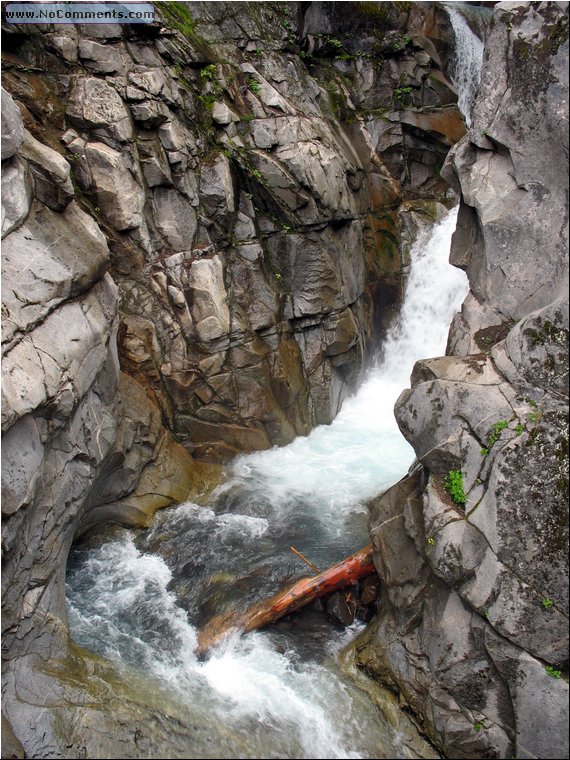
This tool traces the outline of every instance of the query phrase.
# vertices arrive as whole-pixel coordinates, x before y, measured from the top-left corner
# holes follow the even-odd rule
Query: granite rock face
[[[10,94],[3,89],[1,98],[2,112],[1,120],[2,150],[1,157],[3,161],[12,157],[18,150],[24,138],[24,126],[21,119],[20,113]]]
[[[37,678],[36,663],[68,656],[67,617],[64,585],[67,555],[72,541],[90,527],[109,521],[143,525],[157,508],[185,499],[201,478],[190,455],[163,426],[160,413],[135,379],[120,375],[117,342],[118,321],[118,288],[108,272],[109,248],[99,225],[78,205],[70,179],[70,165],[58,152],[34,139],[23,126],[18,107],[3,90],[3,129],[16,149],[2,164],[3,200],[6,210],[2,256],[3,371],[2,394],[2,635],[4,651],[3,678],[3,737],[10,737],[10,725],[23,738],[32,713],[40,711],[42,695],[21,697]],[[34,751],[25,739],[26,754]]]
[[[443,172],[461,194],[458,228],[452,243],[451,261],[467,271],[471,290],[451,328],[447,356],[419,362],[394,411],[403,434],[415,448],[420,469],[374,502],[370,522],[378,569],[385,582],[385,606],[356,649],[360,664],[399,691],[446,757],[567,757],[568,682],[559,676],[568,668],[568,176],[559,154],[568,150],[568,14],[560,3],[506,3],[496,5],[487,41],[481,85],[468,134],[452,149]],[[445,487],[450,471],[462,473],[461,493]]]
[[[160,18],[152,25],[5,26],[6,56],[2,113],[3,253],[3,631],[5,650],[3,709],[13,753],[19,740],[28,756],[128,756],[135,724],[144,739],[155,704],[143,706],[131,692],[119,708],[114,675],[68,644],[64,594],[65,565],[72,540],[107,521],[144,526],[154,510],[211,485],[217,474],[191,455],[221,461],[238,452],[284,444],[333,418],[344,398],[356,387],[375,329],[381,331],[398,299],[412,231],[453,196],[436,170],[465,128],[442,62],[446,42],[429,40],[425,20],[399,4],[372,16],[364,3],[355,17],[330,3],[241,4],[219,3],[159,4]],[[433,8],[430,18],[445,27],[445,13]],[[83,726],[92,738],[85,750]]]
[[[419,11],[391,6],[377,15],[363,5],[353,14],[326,4],[240,7],[238,17],[231,3],[186,3],[184,11],[162,4],[159,20],[145,31],[123,28],[73,27],[25,34],[18,53],[30,64],[46,71],[54,107],[43,111],[31,94],[44,77],[8,72],[7,84],[32,115],[37,139],[49,124],[51,144],[67,157],[84,209],[94,216],[110,243],[112,273],[120,294],[119,352],[124,369],[144,383],[169,426],[190,453],[222,461],[237,452],[283,444],[334,417],[343,399],[354,390],[371,344],[373,324],[382,330],[399,296],[411,228],[432,213],[433,201],[450,203],[447,184],[435,175],[451,145],[465,132],[437,47],[445,50],[445,12],[432,9],[429,24]],[[17,223],[27,199],[26,178],[16,162],[11,169],[13,205],[7,212],[7,224]],[[148,321],[155,327],[153,358],[138,362],[123,340],[145,342]],[[263,402],[255,405],[242,389],[254,383]],[[440,29],[435,44],[427,36],[429,26]]]

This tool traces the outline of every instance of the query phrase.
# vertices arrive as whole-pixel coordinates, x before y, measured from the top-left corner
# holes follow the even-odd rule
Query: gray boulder
[[[120,143],[131,140],[133,136],[132,123],[127,109],[117,91],[104,80],[91,77],[80,78],[72,89],[67,106],[67,115],[70,121],[81,130],[94,130],[95,134],[108,137]]]
[[[116,230],[121,231],[140,227],[142,223],[142,213],[145,202],[145,195],[141,186],[129,170],[129,158],[102,143],[88,143],[85,147],[85,154],[91,177],[91,188],[96,196],[101,212]]]
[[[78,34],[76,28],[72,25],[60,25],[57,33],[49,33],[45,36],[49,46],[61,56],[63,60],[69,63],[77,63],[78,59]]]
[[[230,227],[235,207],[233,179],[228,158],[222,154],[211,163],[206,163],[201,167],[200,178],[200,203],[206,214],[225,226]]]
[[[153,201],[154,217],[157,228],[163,236],[170,250],[175,252],[190,251],[193,247],[197,230],[197,221],[195,208],[192,204],[184,195],[174,188],[164,187],[155,187],[153,191]]]
[[[357,221],[333,231],[327,227],[321,231],[312,231],[304,234],[281,233],[270,238],[268,244],[276,270],[292,299],[292,316],[297,318],[318,314],[327,314],[336,309],[343,308],[355,302],[362,293],[365,275],[364,264],[362,257],[362,227]]]
[[[78,47],[78,55],[88,69],[94,73],[109,74],[119,73],[124,74],[126,69],[126,62],[123,48],[119,45],[105,45],[89,39],[80,39]]]
[[[62,211],[74,197],[74,190],[70,175],[70,165],[60,154],[36,140],[26,129],[20,151],[22,157],[26,159],[35,182],[35,195],[37,199],[49,207],[57,211]]]
[[[30,173],[25,163],[18,158],[15,157],[2,163],[2,239],[23,222],[27,215],[30,207],[33,191]]]
[[[100,366],[108,351],[107,347],[116,310],[117,294],[116,287],[109,276],[105,276],[81,301],[66,303],[52,313],[37,326],[32,335],[27,336],[14,346],[4,357],[4,380],[2,390],[2,427],[5,431],[20,418],[38,407],[50,404],[56,417],[59,413],[68,415],[77,400],[84,396],[92,383],[94,368]],[[62,333],[68,337],[65,343],[60,340]]]
[[[59,305],[85,291],[102,276],[109,263],[109,252],[105,238],[93,220],[72,201],[61,215],[36,202],[24,225],[5,238],[3,245],[3,256],[2,300],[4,307],[4,348],[9,348],[28,333]],[[82,252],[81,256],[76,255],[78,250]]]
[[[229,328],[229,312],[227,304],[227,295],[223,278],[223,269],[222,260],[218,255],[210,259],[203,259],[193,262],[188,274],[188,282],[192,299],[192,314],[195,324],[198,337],[201,341],[210,341],[228,334]]]
[[[2,88],[1,99],[1,110],[2,114],[1,119],[1,156],[2,160],[9,158],[17,152],[24,138],[24,129],[20,112],[11,95]]]
[[[166,154],[159,140],[155,138],[147,140],[140,140],[138,146],[138,151],[142,173],[147,184],[150,188],[160,185],[172,185],[172,175]]]
[[[261,246],[257,243],[252,243],[248,245],[243,245],[236,249],[236,255],[229,270],[232,283],[231,297],[232,303],[238,304],[246,312],[249,325],[252,330],[256,331],[273,326],[278,321],[279,307],[279,294],[271,282],[267,264]]]

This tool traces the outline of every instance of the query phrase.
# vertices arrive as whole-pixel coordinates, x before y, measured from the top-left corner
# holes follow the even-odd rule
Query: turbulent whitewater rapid
[[[399,738],[366,695],[337,674],[334,653],[353,636],[358,626],[339,634],[320,619],[306,620],[301,635],[292,623],[279,624],[271,630],[228,641],[205,663],[195,657],[196,628],[215,612],[272,593],[286,574],[300,571],[287,547],[294,545],[318,565],[326,566],[368,542],[364,502],[406,474],[414,453],[399,433],[393,414],[394,401],[408,383],[415,359],[443,354],[450,320],[467,292],[466,276],[446,263],[457,214],[455,210],[413,245],[412,264],[400,317],[389,334],[381,356],[356,395],[345,402],[335,421],[284,447],[237,458],[230,477],[207,508],[188,503],[158,514],[151,529],[141,535],[123,529],[110,540],[74,547],[69,563],[68,592],[71,635],[78,643],[111,659],[118,667],[133,668],[146,675],[150,683],[183,706],[187,717],[187,738],[173,737],[171,745],[159,749],[163,757],[326,758],[374,758],[403,756]],[[198,725],[203,729],[198,735],[190,729]]]

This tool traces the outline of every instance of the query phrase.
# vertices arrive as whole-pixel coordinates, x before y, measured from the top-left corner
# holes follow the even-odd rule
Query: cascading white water
[[[223,488],[229,490],[244,482],[255,483],[271,503],[286,511],[296,499],[310,500],[324,527],[332,531],[343,530],[342,517],[354,511],[362,501],[377,494],[404,475],[413,457],[413,451],[399,432],[393,413],[394,403],[403,389],[408,386],[413,365],[418,358],[444,354],[450,320],[468,291],[465,274],[448,264],[449,242],[456,225],[457,211],[455,208],[437,225],[421,234],[413,247],[411,269],[400,314],[387,336],[382,357],[354,397],[347,400],[331,425],[318,427],[307,437],[300,437],[288,446],[238,458],[233,466],[234,476]]]
[[[301,658],[293,648],[285,648],[283,637],[256,632],[242,639],[227,640],[206,663],[195,657],[196,631],[167,587],[172,574],[163,559],[136,549],[132,534],[123,530],[119,538],[75,558],[75,566],[68,575],[71,632],[75,640],[122,667],[134,668],[148,678],[148,690],[163,695],[165,711],[172,702],[181,707],[175,713],[179,722],[184,715],[187,732],[180,725],[168,746],[161,747],[153,757],[196,758],[389,758],[401,742],[362,692],[342,680],[332,660],[327,664]],[[242,542],[258,531],[252,522],[247,528],[242,520],[225,520],[225,528],[239,533]],[[320,649],[320,658],[333,655],[346,638],[338,634]],[[192,508],[181,507],[182,514]]]
[[[163,757],[322,758],[361,758],[406,757],[401,740],[366,696],[337,674],[333,654],[346,640],[346,633],[330,633],[307,643],[278,627],[225,642],[207,662],[200,662],[194,654],[200,604],[208,615],[234,597],[273,590],[272,569],[282,578],[290,562],[287,547],[293,543],[323,567],[368,541],[363,502],[406,474],[414,453],[398,432],[393,413],[394,401],[408,382],[415,359],[443,354],[449,322],[468,290],[465,275],[447,264],[456,210],[415,243],[401,316],[388,335],[383,356],[355,396],[345,402],[336,420],[285,447],[238,458],[231,479],[219,492],[211,510],[189,503],[158,514],[152,529],[142,539],[127,531],[99,546],[74,548],[67,573],[71,635],[80,644],[145,674],[183,706],[189,725],[206,727],[206,738],[189,731],[185,746],[165,746]]]
[[[465,118],[467,125],[471,126],[471,113],[473,101],[479,85],[484,49],[484,44],[472,30],[460,11],[448,3],[446,7],[455,36],[455,46],[452,73],[452,81],[458,92],[458,105]]]

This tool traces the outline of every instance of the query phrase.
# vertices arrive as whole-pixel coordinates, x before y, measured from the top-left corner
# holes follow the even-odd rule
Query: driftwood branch
[[[315,573],[319,573],[320,572],[318,568],[312,563],[300,552],[294,548],[295,547],[289,546],[290,550],[295,554],[312,569]]]
[[[202,657],[225,636],[233,628],[245,633],[258,629],[275,622],[286,615],[297,611],[317,599],[350,585],[375,572],[372,556],[371,544],[315,576],[302,579],[264,601],[257,603],[245,611],[231,611],[215,617],[198,633],[197,653]]]

